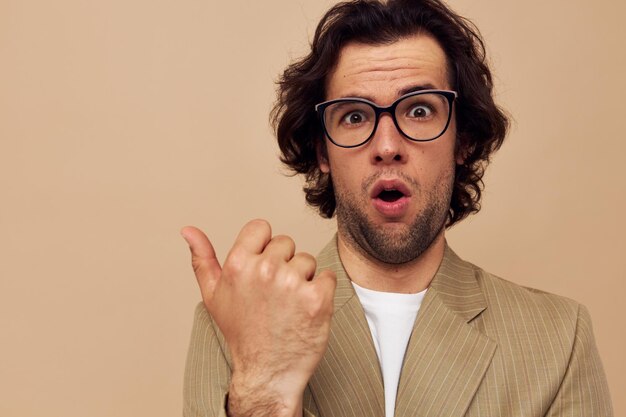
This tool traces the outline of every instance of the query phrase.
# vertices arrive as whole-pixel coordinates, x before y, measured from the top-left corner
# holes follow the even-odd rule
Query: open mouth
[[[388,202],[394,202],[404,197],[404,193],[398,190],[394,189],[390,189],[388,190],[383,190],[378,194],[377,198],[383,201]]]
[[[411,199],[411,190],[403,181],[396,179],[385,179],[377,182],[372,189],[370,196],[373,201],[373,207],[383,216],[388,219],[399,218],[405,215],[409,207]]]
[[[375,183],[371,190],[370,196],[374,209],[378,211],[385,219],[398,219],[405,215],[409,208],[411,200],[411,189],[401,180],[396,177],[391,179],[381,179]]]

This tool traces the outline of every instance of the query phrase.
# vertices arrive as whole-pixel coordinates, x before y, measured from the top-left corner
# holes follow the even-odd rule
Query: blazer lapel
[[[334,302],[334,311],[328,348],[309,383],[310,392],[319,411],[319,417],[382,417],[384,413],[384,399],[383,384],[378,360],[364,312],[339,258],[334,238],[318,256],[318,270],[331,269],[337,274],[337,285]]]
[[[455,417],[464,415],[482,380],[496,349],[496,343],[472,327],[469,322],[482,312],[487,306],[471,265],[461,260],[450,248],[446,246],[444,257],[437,273],[431,283],[417,317],[407,349],[400,379],[396,404],[396,416],[436,416]]]
[[[396,416],[460,417],[464,415],[488,368],[497,347],[496,343],[472,327],[470,322],[484,311],[487,305],[475,276],[473,266],[459,258],[447,245],[443,260],[428,290],[415,323],[407,349],[400,378],[396,403]],[[364,312],[340,260],[335,237],[318,256],[318,270],[331,269],[338,275],[334,304],[334,311],[328,348],[309,384],[311,395],[319,412],[318,417],[384,417],[384,393],[380,367]]]

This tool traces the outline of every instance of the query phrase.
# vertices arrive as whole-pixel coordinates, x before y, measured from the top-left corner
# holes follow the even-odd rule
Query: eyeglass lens
[[[449,115],[449,103],[445,96],[435,93],[425,93],[423,94],[409,96],[400,101],[395,108],[395,118],[400,129],[405,135],[414,140],[430,140],[440,135],[447,126]],[[324,114],[324,121],[328,135],[336,143],[343,146],[356,146],[366,141],[372,134],[376,126],[376,111],[369,103],[353,100],[347,100],[334,103],[326,108]]]

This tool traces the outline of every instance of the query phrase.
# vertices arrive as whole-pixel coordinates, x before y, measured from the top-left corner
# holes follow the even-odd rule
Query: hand
[[[209,240],[203,232],[193,227],[184,227],[181,233],[190,246],[193,267],[202,295],[204,305],[225,337],[232,359],[232,375],[229,393],[229,412],[233,415],[270,415],[268,411],[272,408],[272,415],[295,415],[300,407],[304,389],[326,349],[328,342],[336,278],[332,271],[324,271],[314,278],[316,262],[313,256],[305,253],[295,253],[295,243],[287,236],[271,236],[270,224],[262,220],[253,220],[242,228],[222,267]]]

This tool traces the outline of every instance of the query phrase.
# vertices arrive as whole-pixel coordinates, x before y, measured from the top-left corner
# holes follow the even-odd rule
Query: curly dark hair
[[[277,100],[270,116],[281,152],[281,160],[295,174],[304,174],[306,181],[304,188],[307,202],[318,209],[323,217],[332,218],[336,205],[334,190],[331,175],[322,173],[318,166],[317,153],[318,146],[324,153],[326,148],[322,126],[313,106],[326,100],[325,83],[335,67],[341,49],[350,41],[374,45],[387,44],[418,33],[428,33],[436,39],[447,56],[449,82],[459,95],[456,102],[457,154],[463,156],[464,162],[456,166],[453,190],[446,227],[450,227],[470,214],[479,211],[484,172],[492,153],[502,145],[509,123],[507,116],[494,102],[492,95],[493,84],[483,41],[478,30],[473,23],[457,14],[439,0],[389,0],[385,2],[374,0],[357,0],[337,4],[328,11],[317,26],[309,55],[289,65],[278,81]]]

